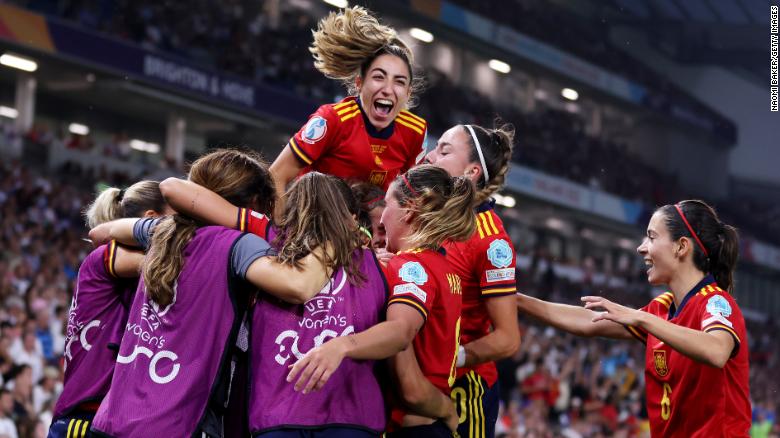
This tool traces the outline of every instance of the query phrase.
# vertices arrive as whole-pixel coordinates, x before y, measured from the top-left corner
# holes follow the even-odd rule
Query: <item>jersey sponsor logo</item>
[[[311,144],[315,143],[320,140],[324,137],[327,131],[327,123],[325,119],[319,116],[316,116],[309,120],[309,121],[305,126],[303,130],[302,140],[306,142]]]
[[[488,260],[497,268],[506,268],[511,265],[514,256],[511,247],[506,240],[502,239],[492,241],[487,251]]]
[[[423,302],[426,302],[427,298],[427,293],[420,289],[416,284],[410,283],[406,283],[404,284],[400,284],[395,286],[393,290],[393,294],[394,296],[398,295],[411,294],[413,295]]]
[[[383,186],[385,179],[386,179],[387,171],[372,171],[369,178],[369,183],[370,183],[377,186]]]
[[[502,269],[497,269],[489,270],[485,271],[486,275],[486,282],[495,282],[511,280],[515,279],[515,268],[504,268]]]
[[[719,295],[715,295],[708,300],[706,307],[707,312],[714,316],[718,315],[722,315],[724,317],[729,317],[732,313],[732,309],[727,300],[723,296]]]
[[[372,153],[376,155],[380,155],[381,154],[386,150],[388,146],[386,145],[376,145],[372,144],[371,147]]]
[[[428,280],[428,276],[424,268],[419,262],[413,261],[405,262],[399,270],[398,275],[405,283],[414,283],[420,286],[424,285]]]
[[[668,373],[667,355],[665,350],[653,350],[654,367],[656,372],[660,377],[665,377]]]

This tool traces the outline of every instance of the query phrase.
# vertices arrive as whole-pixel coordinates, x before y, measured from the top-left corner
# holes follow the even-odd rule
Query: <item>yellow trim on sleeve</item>
[[[359,108],[353,112],[341,118],[340,121],[343,122],[352,118],[359,114],[361,112]]]
[[[483,214],[487,217],[492,229],[494,233],[495,234],[499,234],[499,230],[497,228],[493,219],[492,214],[489,213],[491,212],[485,212],[481,214]]]
[[[708,326],[704,330],[704,332],[708,332],[716,330],[724,330],[730,333],[734,336],[737,341],[741,343],[741,341],[739,337],[735,331],[731,328],[725,325],[721,324],[713,324]]]
[[[425,128],[425,124],[418,121],[417,120],[402,113],[399,113],[398,118],[401,118],[406,121],[411,123],[416,126],[424,130]]]
[[[408,111],[404,110],[403,110],[399,113],[412,118],[424,124],[427,124],[427,122],[422,118]]]
[[[337,115],[340,116],[341,116],[346,113],[350,112],[356,109],[358,109],[358,105],[356,104],[354,105],[349,107],[343,108],[337,111]]]
[[[411,129],[421,135],[423,134],[423,130],[414,125],[409,122],[403,120],[399,117],[398,117],[394,120],[398,123]]]
[[[292,138],[288,144],[291,146],[292,151],[302,160],[307,164],[310,165],[314,162],[313,161],[307,157],[305,153],[301,150],[293,138]]]
[[[339,104],[334,104],[333,107],[335,109],[341,108],[345,106],[350,105],[356,104],[356,101],[352,100],[348,100],[350,101],[343,102],[337,103]]]
[[[388,301],[388,305],[399,302],[409,305],[419,310],[427,321],[428,314],[425,308],[417,302],[413,300],[405,298],[399,297],[397,298],[393,298]]]
[[[514,287],[502,288],[492,289],[484,290],[486,289],[481,290],[481,295],[486,295],[502,293],[516,292],[517,291],[516,286],[512,286]]]

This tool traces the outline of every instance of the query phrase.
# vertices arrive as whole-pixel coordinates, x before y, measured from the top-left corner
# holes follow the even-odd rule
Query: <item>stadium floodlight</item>
[[[419,28],[410,28],[410,35],[414,38],[423,42],[427,43],[431,43],[434,39],[433,34],[429,32]]]
[[[348,1],[346,0],[322,0],[326,3],[338,8],[344,8],[348,7]]]
[[[88,135],[90,131],[88,126],[87,126],[83,124],[75,123],[71,123],[68,128],[70,133],[84,136]]]
[[[494,70],[501,73],[505,74],[510,73],[511,69],[510,65],[502,61],[495,59],[493,59],[489,61],[489,67]]]
[[[129,143],[131,148],[133,149],[152,154],[157,154],[160,150],[160,145],[156,143],[147,142],[142,140],[136,139],[132,139]]]
[[[0,56],[0,64],[10,67],[29,72],[33,72],[37,70],[38,66],[36,62],[30,59],[17,55],[9,53],[5,53]]]
[[[18,117],[18,110],[14,108],[5,106],[0,106],[0,116],[6,117],[9,118],[14,119]]]
[[[576,101],[578,99],[579,95],[577,91],[573,89],[569,88],[563,88],[561,92],[561,95],[565,98],[572,101]]]

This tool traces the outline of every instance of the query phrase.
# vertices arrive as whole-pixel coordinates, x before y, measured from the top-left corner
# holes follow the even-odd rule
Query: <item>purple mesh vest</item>
[[[120,279],[113,276],[111,272],[117,244],[113,241],[94,250],[84,259],[79,269],[76,289],[72,301],[67,324],[64,357],[64,388],[54,408],[54,419],[65,416],[84,402],[100,402],[109,389],[114,368],[116,352],[120,342],[128,316],[128,295],[134,293],[138,283],[137,279]]]
[[[319,391],[304,395],[294,391],[292,383],[287,383],[285,379],[291,365],[312,348],[332,338],[366,330],[381,320],[387,298],[386,282],[371,250],[359,250],[352,256],[358,258],[362,252],[360,270],[367,280],[357,287],[347,280],[344,270],[337,272],[329,284],[315,297],[303,305],[290,305],[263,293],[253,311],[250,356],[250,394],[249,421],[252,434],[278,428],[298,428],[314,426],[353,426],[381,432],[385,425],[385,413],[382,393],[374,371],[374,361],[354,361],[346,358],[324,387]]]
[[[229,277],[230,250],[242,233],[221,227],[205,227],[199,229],[184,250],[184,264],[177,281],[173,303],[163,309],[147,298],[142,278],[131,308],[115,369],[111,387],[94,419],[93,429],[105,435],[127,437],[182,437],[204,430],[211,436],[222,436],[221,411],[226,403],[230,372],[230,355],[246,307],[247,297],[241,291],[245,282]]]

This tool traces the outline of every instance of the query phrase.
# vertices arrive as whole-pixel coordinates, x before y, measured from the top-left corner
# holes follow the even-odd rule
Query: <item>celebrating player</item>
[[[63,389],[54,408],[53,418],[48,437],[53,438],[72,436],[84,436],[103,398],[109,390],[118,348],[128,315],[128,308],[137,287],[141,253],[111,241],[98,247],[87,256],[79,268],[76,291],[73,297],[69,314],[64,355],[64,380]],[[104,190],[89,207],[86,213],[87,223],[91,228],[104,222],[126,217],[156,217],[170,213],[159,189],[159,183],[155,181],[141,181],[126,189],[110,188]]]
[[[748,437],[751,420],[748,380],[749,376],[748,351],[744,318],[736,302],[730,293],[733,285],[733,274],[738,256],[738,237],[735,228],[721,222],[712,208],[702,201],[690,200],[659,208],[650,219],[645,239],[638,249],[647,266],[648,281],[654,285],[666,285],[671,289],[637,311],[599,297],[583,296],[584,308],[546,302],[520,294],[517,298],[519,309],[556,327],[581,336],[601,336],[621,339],[634,337],[645,344],[646,400],[652,436],[689,437],[697,436]]]
[[[386,244],[385,239],[385,232],[380,223],[382,213],[385,207],[385,193],[379,187],[369,183],[356,183],[351,186],[352,191],[358,202],[360,207],[358,217],[358,221],[361,226],[370,231],[370,246],[375,250],[384,249]]]
[[[330,276],[329,271],[337,267],[323,248],[307,248],[315,252],[295,261],[303,270],[279,263],[268,256],[269,245],[259,237],[220,227],[198,227],[194,221],[181,215],[174,215],[159,222],[151,235],[150,230],[155,224],[146,220],[118,222],[111,234],[126,236],[128,222],[135,241],[150,248],[143,265],[143,275],[130,311],[110,389],[94,418],[93,433],[105,436],[222,436],[223,426],[222,418],[233,379],[231,358],[235,349],[246,349],[247,339],[239,334],[240,325],[251,297],[252,286],[261,287],[291,301],[302,303],[317,293]],[[219,150],[202,157],[193,164],[189,178],[235,204],[270,212],[273,205],[273,184],[265,165],[251,155],[231,150]]]
[[[394,403],[390,428],[402,437],[424,432],[433,436],[449,436],[457,425],[457,417],[448,395],[455,378],[455,363],[458,347],[461,295],[460,280],[448,264],[439,247],[447,239],[464,240],[474,232],[475,217],[472,208],[474,189],[466,177],[452,178],[443,170],[434,166],[422,165],[411,169],[392,183],[385,199],[387,204],[381,219],[387,233],[387,249],[399,254],[391,259],[386,269],[391,296],[388,301],[387,320],[363,332],[334,339],[308,352],[292,369],[288,380],[296,382],[296,388],[305,391],[322,388],[325,392],[334,386],[323,387],[344,357],[355,359],[380,359],[399,353],[392,360],[393,373],[398,386],[397,391],[403,403]],[[405,348],[411,341],[413,348]]]
[[[503,186],[509,167],[513,145],[513,132],[511,126],[504,126],[497,129],[487,129],[474,125],[457,125],[444,133],[433,150],[427,154],[425,161],[445,169],[453,176],[466,175],[477,188],[476,203],[477,227],[470,239],[463,242],[448,241],[444,245],[448,262],[460,277],[463,291],[463,305],[461,325],[461,345],[457,364],[458,378],[450,395],[458,408],[461,421],[458,430],[462,437],[493,437],[498,414],[499,400],[498,376],[495,361],[511,356],[519,346],[520,338],[515,305],[515,257],[513,245],[494,209],[495,202],[489,198]]]
[[[313,54],[315,67],[327,77],[344,82],[350,95],[339,103],[322,105],[291,139],[271,167],[280,201],[288,182],[303,171],[312,169],[348,180],[366,181],[386,189],[398,174],[404,172],[421,159],[425,151],[426,121],[407,111],[421,85],[421,78],[414,74],[413,53],[392,28],[381,24],[364,8],[356,6],[337,13],[332,13],[320,21],[310,50]],[[280,215],[284,208],[279,205],[276,210]]]

